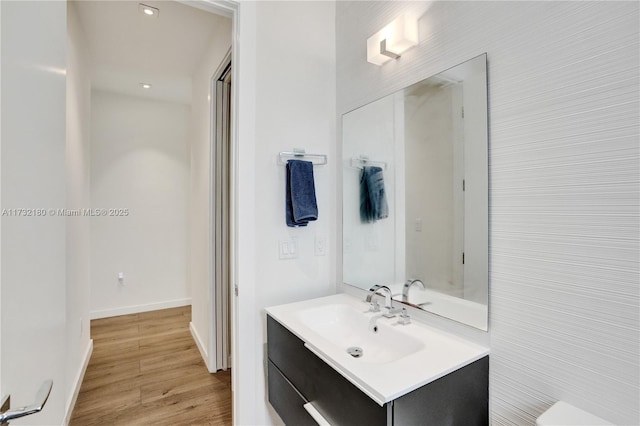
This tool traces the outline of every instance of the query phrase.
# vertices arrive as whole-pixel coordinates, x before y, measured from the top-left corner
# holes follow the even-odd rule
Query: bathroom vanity
[[[344,293],[267,309],[268,357],[268,387],[269,401],[287,425],[314,425],[318,424],[345,425],[488,425],[488,349],[421,324],[400,325],[397,318],[384,318],[378,313],[367,312],[368,304]],[[360,347],[362,355],[354,357],[346,350],[352,346]]]
[[[423,310],[487,332],[488,328],[488,198],[487,55],[483,54],[344,114],[342,123],[343,237],[343,283],[364,291],[370,304],[349,295],[342,294],[267,308],[268,356],[267,364],[269,401],[287,425],[465,425],[488,425],[488,348],[404,317],[384,318],[372,298],[378,290],[385,292],[385,306],[389,312],[404,305],[408,311]]]

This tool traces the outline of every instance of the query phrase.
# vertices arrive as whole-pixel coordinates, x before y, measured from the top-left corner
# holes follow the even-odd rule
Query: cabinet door
[[[485,426],[489,425],[488,416],[488,379],[489,357],[487,356],[407,394],[394,401],[394,425],[409,426]]]
[[[308,402],[312,402],[314,406],[331,425],[368,426],[386,425],[390,423],[392,410],[389,403],[382,407],[366,395],[340,374],[304,347],[304,342],[298,338],[271,317],[267,315],[268,347],[268,353],[269,359],[283,374]]]

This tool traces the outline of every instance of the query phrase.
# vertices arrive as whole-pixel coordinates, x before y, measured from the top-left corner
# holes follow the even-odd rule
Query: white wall
[[[337,2],[337,98],[338,115],[487,51],[488,55],[490,154],[490,330],[491,350],[490,399],[492,424],[533,424],[535,418],[559,398],[618,424],[640,424],[638,382],[640,375],[638,254],[638,138],[639,12],[637,2]],[[365,61],[365,40],[401,13],[419,10],[420,45],[379,68]],[[439,325],[456,332],[465,332],[462,328],[439,320]],[[481,340],[483,332],[472,334]]]
[[[192,298],[192,326],[196,333],[200,348],[205,352],[204,357],[207,362],[209,354],[209,337],[212,324],[210,308],[210,264],[212,260],[210,207],[212,200],[211,140],[210,131],[212,113],[210,103],[210,81],[231,45],[231,19],[225,19],[216,29],[204,54],[192,77],[192,113],[190,121],[190,139],[191,147],[190,160],[191,168],[189,184],[190,199],[189,222],[189,276]]]
[[[88,52],[83,30],[79,22],[74,2],[69,2],[67,8],[67,28],[68,32],[67,53],[67,106],[66,127],[67,131],[66,148],[66,208],[72,210],[90,207],[90,99],[91,89],[87,62]],[[91,349],[89,316],[90,260],[90,218],[85,216],[67,216],[66,221],[66,272],[67,276],[66,297],[66,310],[67,390],[67,416],[70,416]]]
[[[94,318],[190,304],[190,297],[187,276],[188,263],[187,240],[189,189],[189,153],[188,130],[190,109],[187,105],[149,100],[93,90],[91,102],[91,208],[96,209],[128,209],[128,214],[121,216],[101,216],[91,218],[91,314]],[[117,272],[124,272],[124,286],[118,282]]]
[[[65,208],[65,79],[67,38],[65,2],[1,2],[2,100],[1,209],[36,209]],[[65,218],[57,216],[3,216],[1,249],[2,327],[0,334],[2,341],[1,394],[11,394],[13,407],[30,403],[43,380],[54,379],[54,387],[46,408],[43,412],[11,424],[49,425],[62,423],[67,397],[66,356],[66,276],[65,253],[66,237]]]
[[[234,347],[238,364],[235,372],[235,423],[243,425],[264,425],[278,422],[277,415],[268,407],[266,391],[266,355],[264,348],[266,337],[264,307],[335,293],[335,254],[333,250],[336,221],[336,172],[340,161],[335,152],[335,2],[242,2],[240,6],[240,77],[237,170],[237,280],[239,291],[236,319],[239,340]],[[276,164],[277,152],[303,146],[308,152],[328,154],[328,165],[314,167],[319,219],[305,228],[288,228],[285,224],[284,200],[285,194],[285,168]],[[299,259],[278,260],[278,239],[298,237]],[[314,256],[314,240],[316,236],[326,238],[328,250],[326,256]]]

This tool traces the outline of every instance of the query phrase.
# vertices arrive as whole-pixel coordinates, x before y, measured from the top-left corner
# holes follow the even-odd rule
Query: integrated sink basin
[[[267,313],[304,342],[304,346],[342,375],[380,405],[384,404],[486,356],[490,352],[487,348],[413,320],[409,325],[398,324],[398,318],[384,318],[379,313],[368,312],[369,304],[347,294],[337,294],[331,296],[267,308]]]
[[[346,304],[329,304],[322,306],[302,310],[296,313],[300,322],[324,339],[331,342],[338,349],[342,348],[349,353],[348,349],[352,347],[360,348],[362,352],[358,357],[361,362],[382,364],[398,360],[425,348],[423,342],[407,334],[397,332],[393,326],[388,324],[385,320],[380,321],[379,315],[369,317],[351,306]],[[375,333],[370,328],[374,323],[376,328]]]

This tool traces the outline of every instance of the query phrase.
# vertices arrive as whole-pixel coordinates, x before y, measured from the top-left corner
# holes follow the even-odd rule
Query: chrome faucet
[[[404,302],[408,302],[409,290],[413,285],[417,285],[423,290],[425,290],[425,286],[423,282],[421,280],[417,279],[411,280],[411,279],[406,281],[403,287],[402,296],[402,301]]]
[[[377,304],[374,299],[372,303],[372,300],[374,295],[380,292],[384,292],[385,302],[385,308],[388,312],[382,315],[385,317],[390,318],[394,317],[399,310],[393,307],[392,302],[392,293],[390,289],[386,286],[382,285],[374,285],[369,289],[369,293],[364,301],[371,303],[370,311],[374,312],[379,311],[379,307],[376,309]]]

